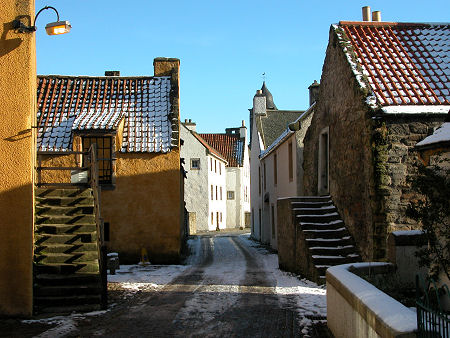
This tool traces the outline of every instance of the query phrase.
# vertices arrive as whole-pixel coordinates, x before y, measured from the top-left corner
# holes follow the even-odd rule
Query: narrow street
[[[189,240],[191,253],[186,266],[134,266],[134,275],[121,270],[109,280],[125,278],[128,282],[110,282],[110,307],[107,311],[89,315],[73,315],[62,318],[57,326],[41,334],[40,337],[64,336],[69,337],[90,337],[95,336],[118,337],[291,337],[314,336],[313,324],[323,328],[323,320],[326,312],[325,289],[305,280],[301,280],[277,269],[277,261],[276,256],[249,239],[248,234],[219,234],[197,236]],[[171,273],[175,277],[166,283],[163,279],[170,279]],[[168,276],[163,276],[167,270]]]

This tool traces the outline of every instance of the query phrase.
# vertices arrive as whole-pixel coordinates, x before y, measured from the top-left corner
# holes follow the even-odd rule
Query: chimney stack
[[[381,22],[381,11],[374,11],[372,14],[372,21],[377,22]]]
[[[242,125],[239,129],[240,138],[245,138],[247,133],[247,129],[245,125],[245,121],[243,119],[242,121]]]
[[[309,104],[310,106],[315,102],[317,101],[319,95],[319,91],[320,85],[315,79],[314,82],[308,87],[309,91]]]
[[[105,71],[105,76],[120,76],[120,71]]]
[[[191,131],[196,132],[196,124],[194,121],[193,123],[191,119],[185,119],[184,123],[183,123],[185,127]]]
[[[366,7],[362,7],[362,11],[363,21],[371,21],[371,10],[370,6],[364,6]]]

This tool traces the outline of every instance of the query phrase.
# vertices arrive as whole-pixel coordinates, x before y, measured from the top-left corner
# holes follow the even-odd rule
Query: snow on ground
[[[260,247],[258,243],[251,241],[248,235],[240,236],[248,245],[265,254],[263,262],[267,271],[270,271],[277,284],[275,290],[278,295],[284,295],[290,297],[280,298],[283,301],[295,301],[297,311],[301,320],[299,324],[303,329],[303,334],[307,334],[314,321],[310,318],[319,317],[326,317],[326,290],[325,285],[319,286],[315,283],[306,279],[299,279],[296,275],[282,271],[278,267],[278,255],[267,253],[266,249]]]
[[[241,262],[245,260],[242,252],[235,243],[228,238],[218,236],[210,238],[214,262],[219,264],[214,264],[204,267],[204,275],[208,277],[199,285],[186,285],[181,287],[194,288],[197,292],[188,300],[177,316],[176,321],[188,318],[194,313],[200,318],[207,321],[209,316],[225,311],[232,306],[238,298],[240,292],[275,294],[283,306],[290,307],[298,313],[300,320],[298,324],[303,328],[302,332],[307,335],[314,319],[326,317],[326,292],[325,288],[305,279],[301,280],[295,275],[279,270],[278,265],[278,256],[268,251],[249,238],[249,234],[239,235],[239,241],[246,246],[258,263],[263,266],[266,274],[270,280],[275,282],[275,286],[243,286],[239,283],[246,278],[246,265]],[[114,275],[108,275],[108,283],[119,283],[121,288],[129,291],[124,297],[129,297],[140,290],[158,290],[164,288],[176,288],[181,286],[175,285],[168,286],[169,283],[189,269],[200,259],[201,249],[201,240],[197,237],[188,241],[191,253],[186,265],[121,265]],[[43,323],[56,324],[54,328],[43,333],[39,337],[65,336],[76,329],[76,321],[89,316],[103,315],[107,310],[89,313],[79,314],[74,313],[70,315],[37,320]],[[231,250],[231,246],[235,246],[236,250]]]

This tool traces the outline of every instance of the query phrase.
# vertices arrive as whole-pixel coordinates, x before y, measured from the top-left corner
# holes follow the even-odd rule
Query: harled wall
[[[33,176],[35,145],[34,131],[31,127],[35,124],[36,100],[36,70],[35,33],[16,33],[12,26],[12,21],[21,15],[28,25],[34,18],[34,1],[3,0],[1,5],[0,16],[0,174],[0,316],[30,316],[32,312],[32,267],[33,245]]]

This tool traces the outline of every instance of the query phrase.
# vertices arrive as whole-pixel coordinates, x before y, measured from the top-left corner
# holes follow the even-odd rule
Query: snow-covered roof
[[[450,142],[450,122],[445,122],[442,126],[437,129],[434,133],[416,144],[417,147],[421,147],[435,145],[437,144]]]
[[[82,77],[50,75],[46,76],[38,76],[38,112],[37,116],[38,126],[37,146],[39,151],[72,151],[73,131],[91,131],[96,130],[115,131],[120,123],[124,118],[123,140],[121,147],[121,152],[169,152],[172,146],[177,145],[177,139],[172,139],[172,125],[177,122],[177,118],[171,115],[170,92],[171,86],[170,77]]]
[[[371,22],[340,22],[339,25],[333,25],[342,47],[353,70],[360,84],[363,88],[369,85],[371,89],[366,102],[373,107],[404,106],[450,106],[450,27],[449,23],[441,24]],[[391,109],[385,109],[385,113],[397,113],[398,108]],[[417,112],[417,109],[405,109],[406,113]],[[439,108],[436,112],[440,112]]]

